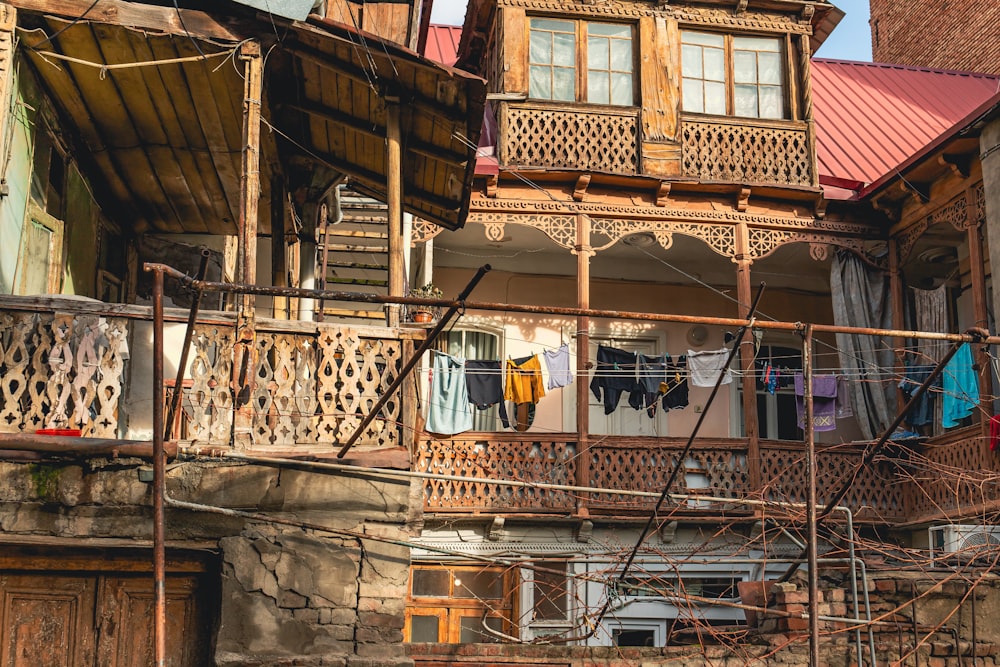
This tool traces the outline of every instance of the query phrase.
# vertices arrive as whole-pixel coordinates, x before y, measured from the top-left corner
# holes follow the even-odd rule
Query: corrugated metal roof
[[[821,59],[814,59],[812,69],[814,115],[816,123],[818,168],[821,179],[871,183],[892,170],[956,123],[997,92],[1000,77],[975,73],[937,70],[882,64]]]
[[[423,55],[429,59],[448,66],[453,66],[457,60],[457,54],[462,32],[462,26],[431,24],[428,30],[427,39]]]

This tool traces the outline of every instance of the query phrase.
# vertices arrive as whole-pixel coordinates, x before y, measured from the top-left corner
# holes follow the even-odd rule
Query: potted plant
[[[411,307],[411,320],[417,323],[428,323],[434,320],[437,314],[437,308],[433,306],[421,305],[415,305]],[[428,283],[419,287],[412,287],[409,291],[409,296],[414,297],[430,299],[442,299],[444,295],[441,289],[436,286],[432,283]]]

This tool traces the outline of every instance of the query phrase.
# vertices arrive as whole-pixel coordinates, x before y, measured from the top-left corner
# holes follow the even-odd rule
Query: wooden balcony
[[[193,335],[176,433],[181,439],[214,446],[232,446],[234,432],[248,434],[248,447],[282,451],[331,448],[353,432],[395,376],[423,332],[366,326],[347,327],[321,323],[258,319],[252,345],[235,344],[235,318],[231,312],[202,312]],[[79,429],[83,436],[148,439],[151,433],[152,319],[151,308],[57,298],[0,297],[0,432],[28,432],[50,428]],[[386,447],[405,445],[415,417],[414,403],[398,395],[358,440],[359,446]],[[168,308],[166,384],[172,388],[188,311]]]

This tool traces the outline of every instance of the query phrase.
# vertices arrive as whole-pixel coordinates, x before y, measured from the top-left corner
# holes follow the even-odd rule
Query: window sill
[[[706,123],[725,124],[739,126],[772,127],[784,129],[797,129],[804,130],[808,127],[806,122],[787,119],[775,119],[709,114],[690,112],[681,112],[681,121]]]

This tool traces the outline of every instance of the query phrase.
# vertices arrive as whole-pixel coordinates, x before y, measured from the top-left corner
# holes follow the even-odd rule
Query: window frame
[[[737,33],[706,30],[699,26],[682,26],[680,30],[680,106],[682,113],[770,122],[794,121],[794,110],[791,98],[792,91],[791,80],[793,73],[788,58],[789,45],[786,35],[770,33]],[[738,38],[749,38],[773,40],[777,45],[780,84],[778,84],[781,100],[781,116],[773,117],[759,115],[760,109],[760,88],[765,87],[775,87],[775,84],[759,82],[759,68],[757,74],[758,80],[753,84],[757,91],[758,116],[738,115],[736,111],[736,89],[738,85],[749,85],[744,82],[736,82],[735,75],[736,51],[748,52],[744,49],[737,49],[735,43]],[[706,80],[702,71],[702,78],[696,79],[684,75],[684,46],[704,46],[704,45],[686,42],[685,37],[689,34],[698,34],[722,38],[725,98],[725,114],[705,111],[704,96],[703,92],[702,111],[697,111],[685,108],[684,81],[688,79],[700,81],[703,87]]]
[[[639,63],[637,37],[637,24],[633,22],[605,20],[594,20],[599,17],[558,17],[542,15],[528,15],[526,22],[526,47],[525,51],[527,100],[557,104],[574,104],[619,109],[633,108],[639,105],[639,90],[638,71]],[[531,73],[533,65],[553,67],[553,63],[533,63],[531,53],[531,34],[533,30],[532,23],[536,20],[547,20],[564,21],[573,23],[574,45],[574,94],[572,100],[557,99],[553,97],[539,97],[532,94]],[[588,99],[589,91],[589,75],[591,71],[589,60],[589,25],[598,25],[625,26],[629,31],[630,59],[631,95],[629,104],[618,104],[610,100],[611,75],[622,71],[597,69],[593,71],[609,72],[609,102],[593,102]]]

